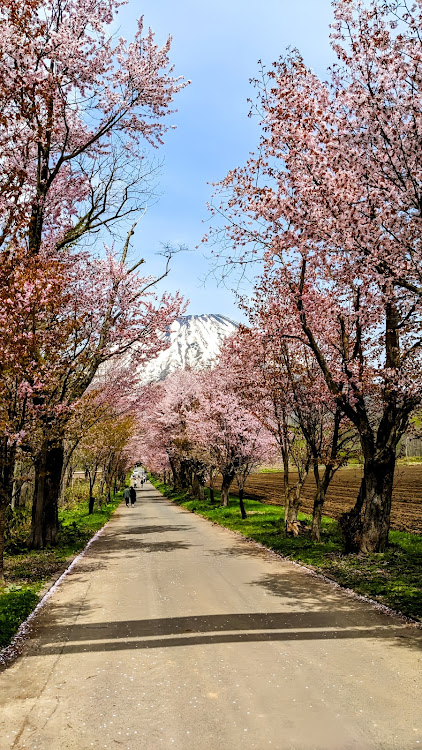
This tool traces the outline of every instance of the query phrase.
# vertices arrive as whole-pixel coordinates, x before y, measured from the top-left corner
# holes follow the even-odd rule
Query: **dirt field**
[[[392,511],[392,528],[398,530],[422,533],[422,463],[408,466],[398,466],[396,472]],[[353,506],[359,489],[362,473],[362,467],[358,466],[345,468],[337,472],[330,486],[324,510],[324,514],[337,519],[340,514]],[[252,474],[248,480],[245,493],[248,498],[279,504],[283,503],[283,491],[282,472]],[[304,490],[302,510],[309,512],[312,510],[312,503],[315,485],[312,477],[308,477]],[[235,482],[230,490],[234,494],[238,493]]]

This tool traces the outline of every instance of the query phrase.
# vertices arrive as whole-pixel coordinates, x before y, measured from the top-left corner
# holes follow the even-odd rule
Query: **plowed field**
[[[422,533],[422,464],[407,466],[398,466],[396,472],[392,511],[392,528],[398,530]],[[362,468],[357,466],[340,469],[333,479],[329,489],[324,509],[324,514],[336,519],[345,511],[350,509],[354,504],[360,485],[362,474]],[[251,499],[277,504],[283,504],[283,472],[266,473],[251,474],[246,485],[245,495]],[[309,476],[305,485],[303,495],[302,511],[311,512],[315,485],[313,477]],[[230,493],[237,494],[237,488],[234,482]],[[291,479],[294,480],[294,472]]]

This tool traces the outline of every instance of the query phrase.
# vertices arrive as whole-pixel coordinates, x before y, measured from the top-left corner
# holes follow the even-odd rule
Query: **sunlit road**
[[[133,750],[225,750],[273,748],[279,750],[409,750],[422,746],[420,686],[421,660],[421,631],[376,611],[371,605],[359,602],[223,529],[170,504],[147,484],[133,509],[121,506],[101,537],[89,549],[43,609],[23,655],[0,675],[0,749],[79,750],[114,748]]]

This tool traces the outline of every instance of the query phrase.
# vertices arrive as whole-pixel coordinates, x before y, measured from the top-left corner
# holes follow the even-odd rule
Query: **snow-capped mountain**
[[[208,314],[210,315],[191,315],[183,316],[173,323],[168,333],[171,343],[169,348],[164,351],[144,368],[141,374],[142,382],[148,382],[162,380],[170,373],[178,369],[190,368],[195,369],[203,368],[215,359],[218,355],[222,344],[225,338],[237,330],[239,324],[222,315]]]

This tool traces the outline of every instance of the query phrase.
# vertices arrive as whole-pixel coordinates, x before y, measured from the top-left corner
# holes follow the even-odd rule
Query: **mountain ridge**
[[[170,327],[167,335],[170,339],[171,345],[143,368],[142,377],[143,382],[161,381],[171,373],[178,369],[202,369],[211,363],[218,355],[225,339],[236,331],[239,324],[226,316],[218,314],[204,314],[202,315],[188,315],[178,318]]]

